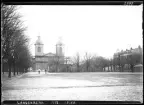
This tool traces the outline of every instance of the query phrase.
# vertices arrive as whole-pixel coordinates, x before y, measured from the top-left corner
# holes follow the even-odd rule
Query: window
[[[38,52],[41,52],[41,47],[38,47]]]

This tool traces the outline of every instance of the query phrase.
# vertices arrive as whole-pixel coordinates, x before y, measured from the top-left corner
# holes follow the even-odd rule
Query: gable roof
[[[55,54],[50,52],[43,55],[44,56],[55,56]]]

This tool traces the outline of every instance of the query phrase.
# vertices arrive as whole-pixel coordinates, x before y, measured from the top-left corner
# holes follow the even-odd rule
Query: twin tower
[[[35,56],[44,56],[45,54],[43,52],[43,48],[44,44],[42,42],[40,38],[40,37],[39,35],[37,41],[36,39],[35,48]],[[64,56],[63,49],[63,45],[61,41],[61,40],[60,38],[56,45],[56,56]]]

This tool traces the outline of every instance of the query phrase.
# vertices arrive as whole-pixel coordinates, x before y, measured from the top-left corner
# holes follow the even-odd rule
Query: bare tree
[[[91,65],[92,71],[96,71],[98,68],[97,56],[93,56],[91,59]]]
[[[115,58],[112,59],[113,71],[116,71],[117,62],[117,58],[113,57]]]
[[[113,65],[115,66],[115,70],[118,69],[120,72],[121,68],[121,63],[120,58],[120,54],[118,53],[116,57],[113,58]],[[117,68],[117,67],[118,67],[119,68]]]
[[[92,66],[94,71],[103,71],[103,57],[99,56],[96,56],[96,55],[92,57],[91,60],[91,66]]]
[[[54,59],[55,68],[56,66],[55,72],[59,72],[60,59],[60,56],[56,56],[55,61]]]
[[[100,60],[100,64],[104,71],[105,71],[105,68],[109,66],[109,62],[108,59],[104,58],[105,57],[100,57],[99,60]]]
[[[84,57],[85,61],[86,71],[89,72],[90,70],[91,64],[91,60],[92,56],[86,52]]]
[[[25,44],[28,42],[28,38],[24,35],[24,31],[25,29],[22,24],[22,21],[20,19],[20,15],[16,12],[17,8],[17,6],[9,5],[1,5],[2,19],[1,18],[2,26],[2,32],[1,37],[3,38],[2,49],[2,59],[7,59],[8,68],[9,70],[9,75],[7,76],[11,77],[11,69],[13,69],[15,75],[16,68],[14,67],[21,65],[21,67],[20,67],[24,73],[24,70],[28,68],[30,66],[31,56],[27,45]]]
[[[121,72],[124,72],[124,67],[127,63],[127,61],[126,56],[120,56],[120,60],[121,68]]]
[[[113,71],[113,59],[110,59],[110,63],[111,71]]]
[[[73,64],[73,68],[74,66],[77,72],[78,72],[82,71],[80,69],[80,56],[78,52],[77,52],[75,56],[74,56],[72,60]]]
[[[15,23],[17,16],[15,14],[16,6],[10,6],[2,5],[1,11],[2,13],[2,21],[1,19],[2,25],[2,32],[1,36],[3,37],[2,54],[3,53],[2,59],[6,59],[8,60],[9,72],[9,77],[11,77],[11,70],[13,55],[13,50],[11,46],[12,37],[14,34],[16,27],[16,21]]]

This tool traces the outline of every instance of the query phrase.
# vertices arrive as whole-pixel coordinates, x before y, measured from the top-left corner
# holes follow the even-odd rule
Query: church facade
[[[39,69],[41,70],[45,70],[53,72],[57,72],[64,67],[65,59],[64,53],[63,50],[63,45],[61,41],[59,40],[57,44],[56,45],[56,53],[48,53],[44,54],[43,51],[44,44],[42,42],[40,38],[40,36],[38,36],[38,38],[35,44],[35,57],[33,59],[33,70],[36,71]]]

